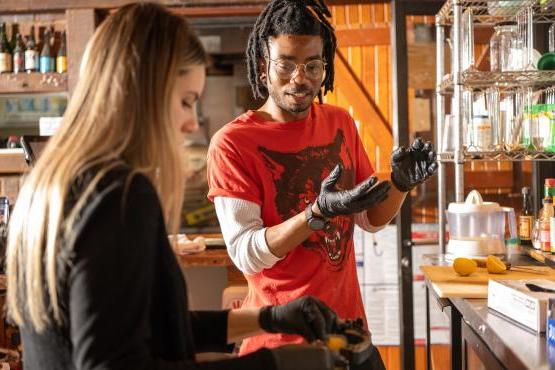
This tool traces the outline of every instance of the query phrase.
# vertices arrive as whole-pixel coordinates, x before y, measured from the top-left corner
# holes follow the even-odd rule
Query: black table
[[[471,366],[479,361],[484,368],[489,370],[506,369],[532,369],[536,370],[549,369],[545,334],[540,335],[516,325],[508,320],[499,316],[487,308],[487,299],[440,298],[435,294],[430,282],[426,280],[426,340],[427,370],[431,367],[430,340],[430,299],[439,305],[444,313],[449,317],[450,325],[450,341],[451,345],[450,360],[452,370],[471,370],[476,368]],[[538,263],[526,256],[516,256],[510,259],[513,265],[533,265]],[[555,365],[551,368],[555,370]]]

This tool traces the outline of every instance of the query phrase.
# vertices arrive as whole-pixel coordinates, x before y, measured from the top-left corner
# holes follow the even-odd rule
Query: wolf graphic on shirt
[[[338,189],[351,189],[355,184],[355,174],[352,157],[349,149],[346,145],[343,131],[339,129],[333,141],[329,144],[321,146],[309,146],[297,152],[278,152],[259,146],[258,149],[262,156],[265,164],[272,175],[276,191],[275,206],[280,217],[284,221],[304,211],[309,203],[315,202],[320,190],[321,183],[331,172],[337,164],[343,164],[343,172],[336,185]],[[348,241],[352,236],[354,225],[353,216],[339,216],[331,219],[331,227],[324,230],[312,233],[310,237],[302,243],[303,247],[318,251],[325,260],[334,268],[340,268],[348,252]]]

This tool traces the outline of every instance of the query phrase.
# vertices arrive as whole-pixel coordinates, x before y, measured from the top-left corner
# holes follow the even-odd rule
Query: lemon
[[[477,270],[477,265],[476,261],[473,260],[468,258],[461,257],[454,259],[453,268],[456,273],[462,276],[467,276],[473,273]]]
[[[347,347],[348,343],[347,344],[347,339],[342,335],[333,334],[328,336],[327,341],[327,346],[330,351],[338,352],[342,349]]]
[[[491,255],[490,254],[487,258],[486,265],[488,272],[494,274],[498,274],[505,273],[507,269],[506,265],[505,264],[502,260],[495,256]]]

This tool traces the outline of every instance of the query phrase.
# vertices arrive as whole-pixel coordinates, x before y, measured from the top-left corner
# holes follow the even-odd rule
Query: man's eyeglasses
[[[276,60],[272,59],[268,59],[274,63],[276,74],[281,79],[289,79],[297,72],[299,67],[302,67],[304,73],[308,78],[313,79],[321,79],[324,75],[326,63],[322,60],[316,59],[311,61],[307,63],[300,63],[298,64],[292,61],[280,59]]]

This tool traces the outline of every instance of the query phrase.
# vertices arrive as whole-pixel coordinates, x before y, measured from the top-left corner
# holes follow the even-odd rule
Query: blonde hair
[[[71,248],[75,237],[72,232],[77,216],[100,179],[110,170],[123,163],[132,169],[127,181],[136,173],[145,174],[154,185],[160,199],[167,228],[172,233],[178,231],[183,194],[183,168],[182,149],[177,141],[176,132],[170,121],[170,98],[176,77],[190,66],[206,64],[206,55],[197,37],[188,27],[184,19],[155,4],[143,3],[124,6],[103,22],[93,35],[79,81],[57,133],[51,139],[21,190],[10,222],[7,252],[7,309],[9,317],[20,326],[28,320],[36,331],[41,331],[54,322],[61,325],[62,317],[58,300],[58,261],[61,247]],[[65,213],[64,206],[72,183],[84,172],[93,167],[95,174],[72,209]]]

